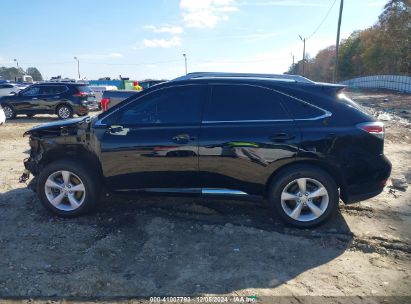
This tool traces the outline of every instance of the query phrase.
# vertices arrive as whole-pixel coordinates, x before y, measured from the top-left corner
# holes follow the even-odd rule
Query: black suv
[[[82,118],[42,125],[29,130],[31,151],[30,156],[24,163],[26,170],[21,179],[26,180],[30,172],[36,176],[31,183],[45,207],[58,215],[71,216],[82,214],[95,206],[103,190],[110,192],[122,191],[220,196],[246,197],[251,195],[266,198],[272,210],[288,223],[300,227],[310,227],[323,222],[335,212],[340,197],[346,204],[366,199],[381,193],[390,174],[391,164],[383,154],[384,138],[384,127],[341,92],[343,86],[313,82],[300,76],[214,73],[193,73],[153,87],[127,99],[96,117]]]
[[[18,114],[25,114],[30,117],[36,114],[57,114],[60,119],[72,118],[74,114],[81,116],[87,115],[92,110],[98,110],[98,104],[94,94],[90,88],[85,84],[73,83],[38,83],[30,86],[19,92],[12,95],[0,98],[0,104],[3,108],[7,119],[13,119]]]

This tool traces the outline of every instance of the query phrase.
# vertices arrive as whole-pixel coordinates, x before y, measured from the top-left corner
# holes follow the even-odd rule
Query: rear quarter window
[[[312,119],[318,117],[319,117],[325,114],[325,111],[322,110],[310,104],[296,99],[291,97],[285,96],[283,96],[283,103],[294,119]]]
[[[92,89],[89,86],[83,85],[79,86],[78,86],[75,88],[79,91],[77,92],[86,93],[93,93]]]

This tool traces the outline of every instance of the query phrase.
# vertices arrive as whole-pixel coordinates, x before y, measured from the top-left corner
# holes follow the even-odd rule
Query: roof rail
[[[246,73],[236,73],[214,72],[194,72],[174,79],[171,81],[180,81],[193,79],[204,78],[225,78],[223,77],[232,78],[262,78],[283,81],[289,81],[305,83],[314,83],[314,82],[302,76],[297,75],[279,74],[268,74]]]

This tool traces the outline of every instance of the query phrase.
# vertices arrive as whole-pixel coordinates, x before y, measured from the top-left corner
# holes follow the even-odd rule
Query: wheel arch
[[[42,168],[51,163],[58,160],[69,160],[79,162],[83,165],[97,174],[101,182],[103,181],[103,177],[101,165],[99,160],[97,156],[93,153],[81,146],[71,145],[63,145],[58,147],[44,151],[41,159],[39,163],[39,167]]]
[[[264,196],[266,198],[268,197],[269,187],[273,180],[280,174],[286,170],[297,167],[304,166],[310,166],[315,167],[321,169],[331,176],[337,185],[341,189],[341,193],[344,193],[345,189],[345,185],[343,177],[338,168],[329,165],[321,161],[317,160],[296,160],[296,161],[284,165],[275,170],[269,177],[265,185]]]
[[[54,112],[57,116],[59,107],[64,106],[62,105],[69,107],[74,114],[74,109],[72,105],[69,105],[71,104],[65,101],[59,103],[55,106],[54,111]]]

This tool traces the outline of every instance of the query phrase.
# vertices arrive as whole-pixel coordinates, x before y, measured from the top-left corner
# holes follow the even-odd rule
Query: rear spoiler
[[[326,83],[316,82],[317,85],[319,85],[324,93],[333,94],[337,94],[339,93],[347,87],[348,86],[340,84],[336,84]]]

